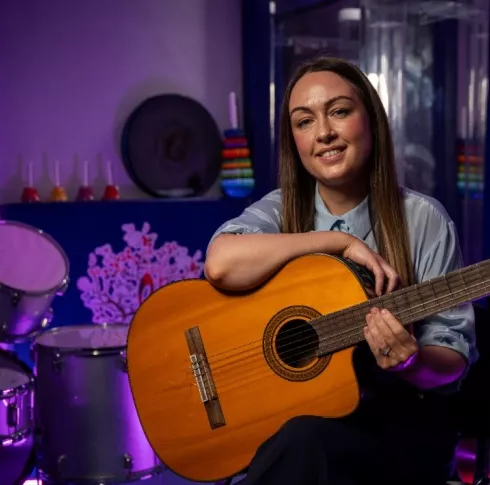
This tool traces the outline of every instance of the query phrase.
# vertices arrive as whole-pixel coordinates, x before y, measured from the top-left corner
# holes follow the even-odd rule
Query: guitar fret
[[[392,294],[388,294],[385,298],[386,298],[386,302],[383,306],[387,309],[394,314],[396,313],[396,305],[393,298]]]
[[[323,340],[323,349],[331,352],[350,346],[364,340],[365,316],[373,306],[389,309],[403,325],[419,321],[431,315],[481,297],[490,293],[490,260],[468,267],[383,296],[374,298],[360,304],[317,319],[322,325],[318,332],[326,336]]]
[[[400,313],[399,312],[398,306],[396,302],[396,297],[392,294],[390,294],[390,301],[391,301],[393,305],[393,309],[391,310],[394,316],[396,316]]]
[[[406,302],[406,305],[408,309],[409,315],[409,319],[413,321],[412,305],[405,289],[402,294]],[[407,319],[408,320],[405,316],[405,318],[400,318],[399,320],[404,323]]]
[[[478,266],[476,267],[479,278],[483,284],[486,291],[488,291],[488,288],[486,283],[481,273],[480,267]]]

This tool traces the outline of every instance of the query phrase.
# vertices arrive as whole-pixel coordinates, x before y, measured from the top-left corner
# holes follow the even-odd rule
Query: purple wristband
[[[388,370],[396,372],[403,371],[409,368],[414,366],[417,360],[418,354],[418,352],[417,352],[413,354],[405,361]]]

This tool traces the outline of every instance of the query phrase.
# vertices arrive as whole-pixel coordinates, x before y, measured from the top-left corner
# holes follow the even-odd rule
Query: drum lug
[[[13,292],[11,296],[11,303],[14,308],[17,306],[20,300],[20,294],[17,292]]]
[[[53,319],[54,313],[52,308],[49,308],[46,312],[44,316],[42,321],[41,326],[43,328],[47,327],[52,321]]]
[[[120,352],[121,360],[121,367],[123,371],[123,372],[127,373],[128,372],[128,368],[126,351],[122,351]]]
[[[58,353],[57,352],[54,356],[52,363],[53,369],[55,373],[60,373],[61,371],[61,355]]]
[[[123,461],[124,459],[124,468],[129,471],[131,471],[133,468],[133,462],[132,458],[130,454],[126,453],[124,456]]]
[[[8,426],[16,429],[19,423],[19,410],[17,405],[15,404],[9,404],[7,408],[7,424]]]
[[[63,471],[64,472],[63,468],[64,468],[63,464],[66,459],[66,455],[60,455],[57,460],[57,465],[59,477],[63,477],[64,475]]]
[[[34,409],[32,405],[30,406],[28,406],[28,410],[29,422],[31,425],[34,425],[35,416],[34,413]]]
[[[62,282],[62,285],[58,290],[56,294],[56,296],[60,297],[63,296],[67,289],[69,285],[70,279],[69,281],[69,277],[65,277],[67,278]]]

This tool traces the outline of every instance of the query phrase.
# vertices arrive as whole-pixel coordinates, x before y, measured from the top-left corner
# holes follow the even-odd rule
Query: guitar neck
[[[388,309],[404,326],[421,321],[425,318],[455,307],[461,304],[481,298],[490,294],[490,259],[430,280],[367,301],[355,306],[315,319],[312,323],[316,330],[321,342],[319,355],[331,353],[364,341],[363,329],[366,324],[365,318],[372,307]]]

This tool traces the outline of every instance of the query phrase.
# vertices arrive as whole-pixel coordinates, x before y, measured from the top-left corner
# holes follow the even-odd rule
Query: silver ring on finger
[[[384,347],[386,348],[380,348],[378,349],[380,354],[385,357],[387,357],[390,353],[392,349],[388,346]]]

